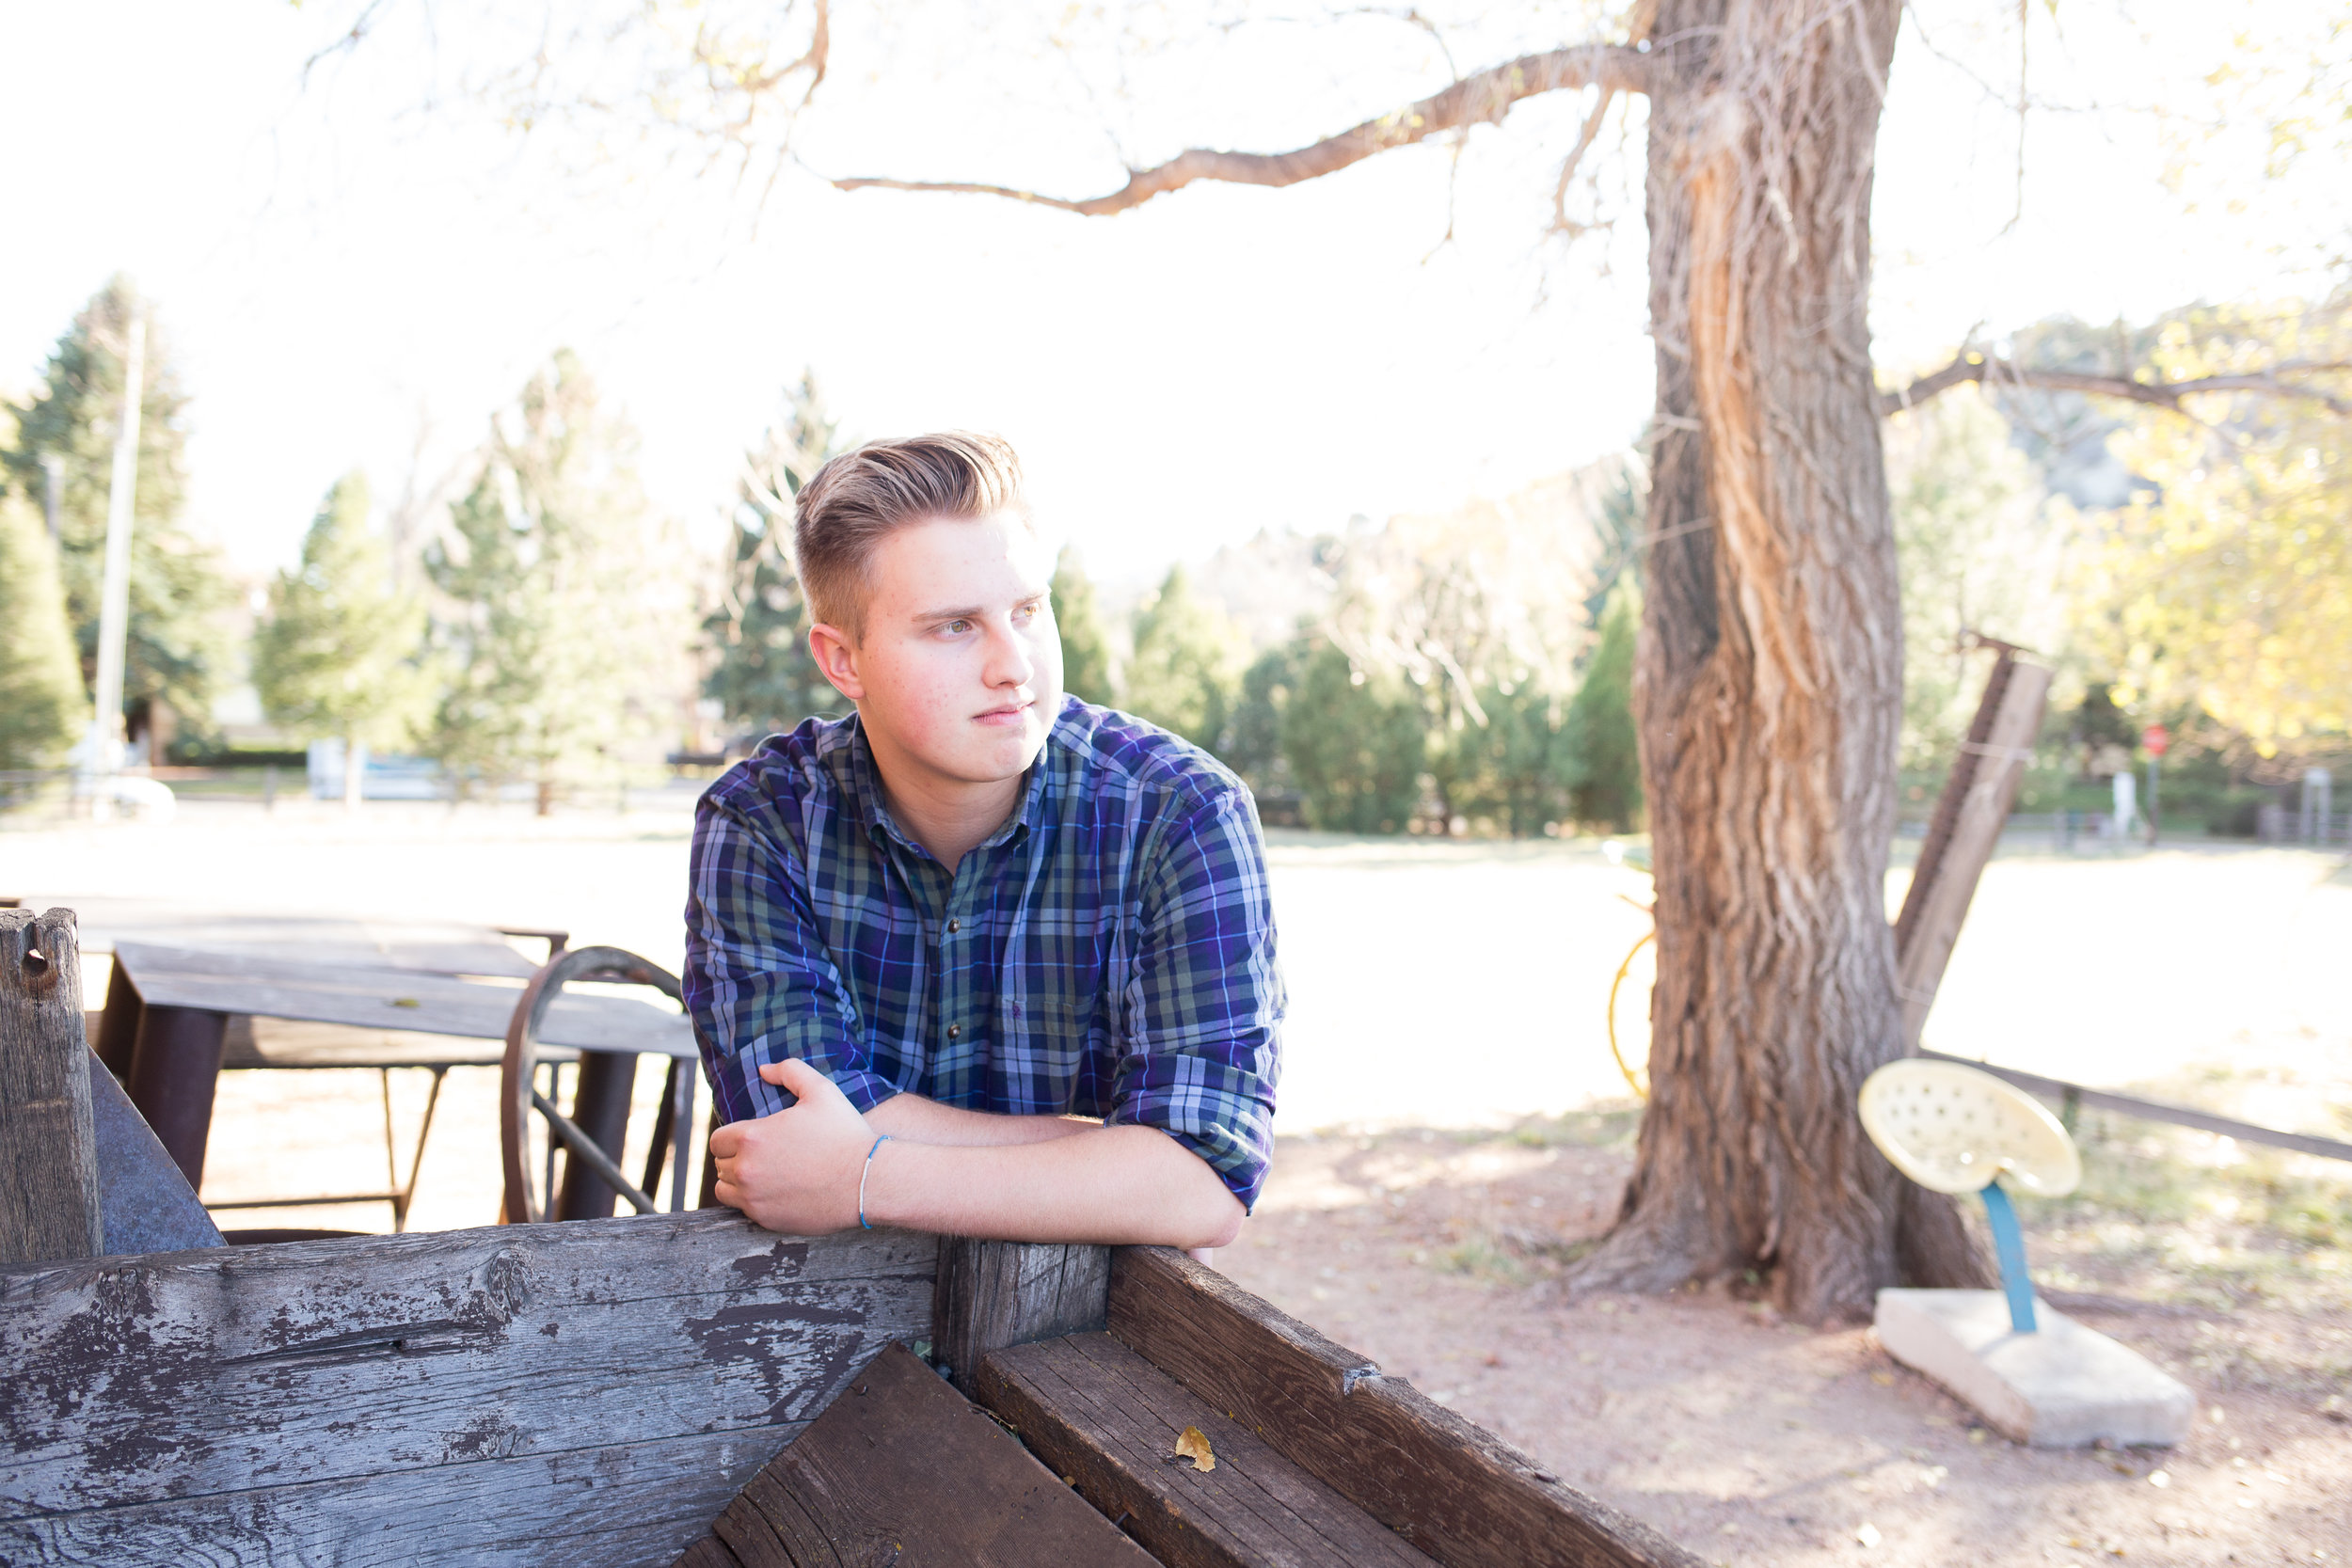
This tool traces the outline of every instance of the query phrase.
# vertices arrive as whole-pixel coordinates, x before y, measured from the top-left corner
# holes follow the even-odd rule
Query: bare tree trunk
[[[1753,1269],[1771,1273],[1782,1307],[1814,1322],[1868,1311],[1876,1288],[1899,1282],[1978,1283],[1984,1268],[1949,1202],[1913,1191],[1868,1144],[1854,1111],[1863,1077],[1901,1050],[1883,877],[1892,828],[1901,665],[1898,585],[1867,340],[1868,206],[1877,120],[1900,8],[1891,0],[1663,0],[1654,26],[1648,194],[1659,397],[1649,522],[1653,544],[1634,693],[1655,844],[1659,938],[1648,1111],[1620,1225],[1578,1272],[1579,1285],[1656,1290]]]

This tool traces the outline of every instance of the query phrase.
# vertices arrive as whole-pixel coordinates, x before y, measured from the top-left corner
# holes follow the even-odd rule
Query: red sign
[[[2151,757],[2162,757],[2169,748],[2169,732],[2162,724],[2150,724],[2142,731],[2141,740],[2143,749]]]

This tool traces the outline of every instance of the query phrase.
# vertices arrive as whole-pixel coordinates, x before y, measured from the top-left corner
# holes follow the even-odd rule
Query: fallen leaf
[[[1216,1463],[1210,1441],[1197,1426],[1186,1426],[1179,1435],[1174,1446],[1172,1458],[1189,1459],[1195,1470],[1203,1472],[1215,1470]]]
[[[1858,1544],[1865,1549],[1872,1548],[1879,1544],[1883,1538],[1880,1531],[1871,1524],[1866,1522],[1855,1529],[1854,1538]]]
[[[1883,1370],[1875,1370],[1870,1375],[1871,1380],[1874,1384],[1883,1386],[1892,1386],[1896,1381],[1894,1376],[1891,1372]]]
[[[389,1004],[396,1007],[416,1008],[421,1007],[421,1003],[417,999],[404,997],[392,999]]]

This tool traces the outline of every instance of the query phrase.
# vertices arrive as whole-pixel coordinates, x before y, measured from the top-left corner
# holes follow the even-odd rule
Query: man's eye
[[[946,624],[942,629],[952,635],[960,635],[971,629],[972,623],[967,620],[959,619]]]

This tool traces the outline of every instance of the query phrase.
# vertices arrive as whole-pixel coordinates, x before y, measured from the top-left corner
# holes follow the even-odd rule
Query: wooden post
[[[1996,705],[1980,739],[1972,734],[1963,752],[1972,773],[1948,817],[1948,838],[1931,832],[1931,863],[1925,850],[1898,926],[1898,985],[1903,1006],[1904,1049],[1914,1053],[1973,895],[2013,804],[2041,724],[2053,673],[2049,668],[2014,659],[2005,652]]]
[[[934,1301],[933,1358],[967,1396],[973,1394],[981,1360],[992,1351],[1068,1334],[1102,1329],[1106,1322],[1111,1257],[1108,1247],[1083,1244],[1021,1243],[944,1236],[940,1239]]]
[[[147,1005],[142,1006],[131,1073],[125,1087],[131,1099],[183,1174],[191,1189],[199,1191],[219,1069],[224,1055],[229,1014],[202,1008]]]
[[[27,910],[0,910],[0,1263],[76,1259],[102,1255],[103,1240],[75,919],[72,911],[56,908],[37,917]]]

